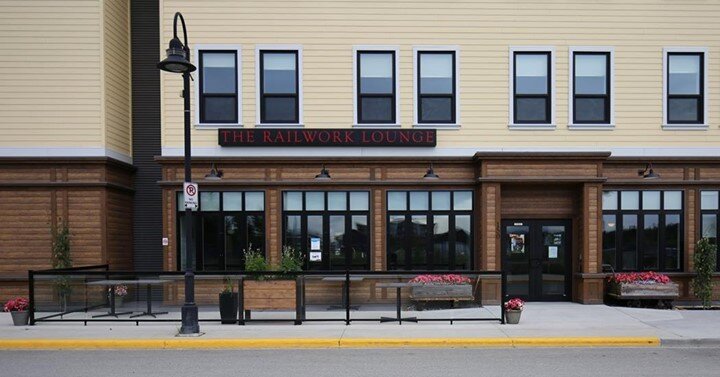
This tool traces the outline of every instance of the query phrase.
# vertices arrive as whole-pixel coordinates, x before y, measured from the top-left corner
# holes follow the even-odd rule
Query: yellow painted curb
[[[512,338],[513,346],[518,347],[659,347],[661,344],[660,339],[656,337],[557,337],[553,338]]]
[[[341,339],[325,338],[310,338],[294,339],[290,338],[270,339],[224,339],[202,338],[143,339],[0,339],[0,349],[6,350],[21,349],[70,350],[105,349],[224,349],[293,348],[297,349],[318,348],[402,348],[407,347],[428,348],[493,347],[497,348],[520,347],[660,347],[660,339],[651,337],[559,337],[555,338],[396,338],[345,338]]]

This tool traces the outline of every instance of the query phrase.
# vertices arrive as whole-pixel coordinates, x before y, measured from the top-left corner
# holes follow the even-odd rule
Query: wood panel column
[[[479,210],[480,212],[480,241],[479,246],[480,254],[479,258],[480,262],[479,268],[485,270],[499,270],[502,268],[501,261],[500,232],[501,210],[501,185],[498,183],[482,183],[480,190]],[[483,303],[489,304],[499,302],[501,292],[500,281],[490,280],[485,280],[482,285]]]

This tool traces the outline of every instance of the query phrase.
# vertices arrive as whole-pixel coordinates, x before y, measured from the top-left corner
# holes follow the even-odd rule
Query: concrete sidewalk
[[[91,323],[84,327],[81,323],[41,323],[35,326],[19,327],[12,326],[10,315],[4,312],[0,317],[0,349],[35,348],[45,349],[150,348],[281,348],[334,347],[470,347],[569,346],[720,346],[720,311],[655,310],[566,303],[528,303],[519,325],[503,325],[493,322],[426,323],[354,323],[348,326],[336,323],[309,322],[299,326],[288,324],[249,324],[244,326],[201,323],[202,337],[176,337],[180,323],[141,323],[139,327],[132,323]]]

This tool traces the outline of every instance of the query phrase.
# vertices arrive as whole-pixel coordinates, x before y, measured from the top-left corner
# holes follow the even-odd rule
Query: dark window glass
[[[704,90],[703,75],[704,55],[701,53],[668,53],[667,60],[667,119],[668,123],[704,123],[703,110]]]
[[[574,91],[573,95],[574,107],[573,111],[574,123],[610,123],[610,94],[610,53],[586,52],[575,52],[573,56],[574,71],[573,84]]]
[[[261,75],[260,84],[261,123],[299,123],[298,66],[298,51],[260,51]]]
[[[283,196],[283,206],[284,230],[283,245],[295,247],[303,256],[306,270],[343,270],[348,269],[361,270],[370,268],[369,209],[369,193],[365,191],[284,191]]]
[[[237,83],[238,79],[237,64],[237,51],[200,51],[200,78],[200,91],[199,95],[200,123],[238,123],[238,92]]]
[[[455,123],[456,92],[455,83],[455,52],[441,51],[423,51],[418,53],[418,70],[419,74],[418,81],[418,123]]]
[[[643,242],[642,266],[641,268],[645,270],[658,270],[659,250],[659,217],[656,213],[651,215],[644,215],[643,221],[644,225],[642,238]]]
[[[711,244],[718,245],[718,233],[720,233],[720,210],[719,203],[720,193],[717,191],[702,190],[700,194],[701,222],[700,227],[700,237],[708,239]],[[720,256],[717,257],[717,270],[720,271]]]
[[[389,269],[421,270],[426,269],[472,269],[472,191],[388,191],[387,254]]]
[[[263,210],[264,192],[222,192],[202,191],[200,197],[199,211],[193,213],[194,219],[194,233],[196,254],[194,263],[197,270],[204,271],[242,270],[244,266],[244,252],[249,249],[257,250],[264,254],[265,235],[264,216]],[[184,268],[184,259],[186,244],[183,229],[185,214],[181,205],[177,207],[178,245],[178,269]],[[177,193],[177,201],[182,203],[182,193]]]
[[[358,76],[357,83],[357,118],[358,123],[395,123],[395,56],[394,51],[359,51],[357,57],[357,72]]]
[[[514,61],[514,73],[513,71],[514,89],[513,97],[514,105],[514,123],[542,123],[547,124],[551,122],[550,116],[551,102],[550,52],[515,52],[513,57]]]
[[[603,196],[603,264],[608,264],[620,271],[652,270],[659,271],[681,271],[683,252],[683,207],[683,191],[671,190],[667,191],[649,190],[639,191],[629,190],[627,191],[604,191]],[[617,234],[616,229],[623,230]]]
[[[616,263],[616,250],[617,228],[617,219],[615,215],[603,215],[603,263],[612,266],[613,268],[617,268]]]
[[[623,215],[622,218],[623,222],[622,243],[622,270],[635,270],[637,261],[637,215]]]
[[[677,270],[681,269],[681,253],[682,249],[681,244],[681,237],[680,214],[669,214],[665,216],[664,238],[665,265],[664,270]]]

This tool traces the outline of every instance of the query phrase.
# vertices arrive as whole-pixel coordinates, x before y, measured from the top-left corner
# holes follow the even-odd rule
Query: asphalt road
[[[269,350],[107,351],[0,351],[0,377],[63,376],[154,376],[260,376],[327,377],[365,376],[382,377],[405,376],[414,377],[437,376],[558,376],[586,377],[595,376],[720,376],[720,348],[598,349],[564,349],[383,349]]]

